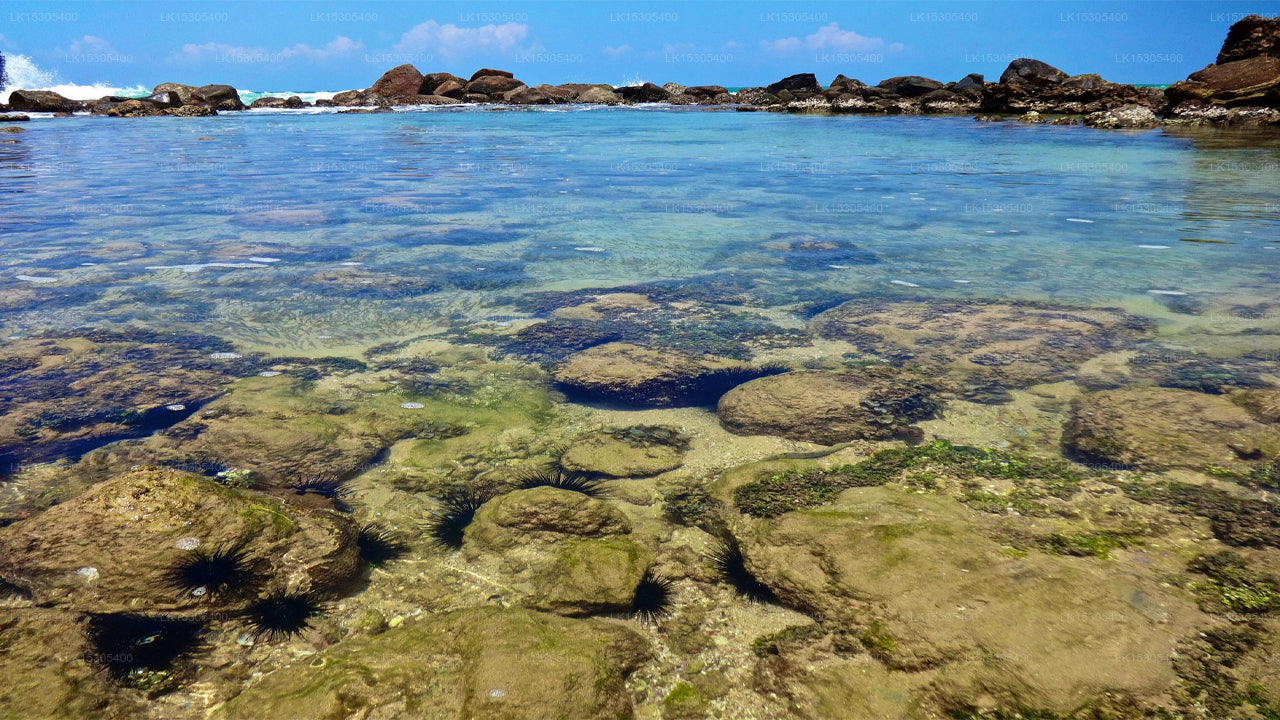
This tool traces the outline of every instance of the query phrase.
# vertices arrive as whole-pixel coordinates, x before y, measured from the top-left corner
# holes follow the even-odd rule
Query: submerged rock
[[[574,441],[566,450],[559,463],[567,470],[579,471],[611,477],[647,477],[679,468],[683,463],[683,457],[688,448],[689,438],[675,428],[664,426],[637,426],[628,428],[590,433]]]
[[[610,720],[632,716],[631,696],[625,680],[651,653],[645,640],[620,622],[597,619],[569,619],[523,610],[478,608],[425,617],[375,636],[346,641],[316,657],[306,658],[270,674],[213,712],[213,720],[293,720],[300,717],[356,718],[413,715],[499,720],[518,718],[572,718],[576,720]]]
[[[234,490],[207,479],[167,469],[145,467],[89,488],[84,494],[0,531],[0,576],[28,590],[37,603],[88,612],[118,612],[176,608],[233,606],[267,588],[325,592],[341,588],[357,578],[362,569],[351,524],[341,517],[301,513],[274,499]],[[211,552],[234,547],[244,549],[255,572],[237,592],[214,594],[167,582],[167,573],[191,551]]]
[[[858,439],[888,439],[902,433],[909,425],[932,415],[938,407],[926,387],[869,378],[850,373],[817,371],[787,373],[751,381],[728,392],[720,400],[717,411],[722,425],[731,432],[743,435],[776,435],[795,440],[830,445]]]
[[[848,341],[864,353],[880,359],[969,379],[980,375],[1015,387],[1071,377],[1079,364],[1092,357],[1124,345],[1148,332],[1152,323],[1119,310],[1075,308],[1040,304],[978,301],[900,301],[855,299],[816,316],[811,322],[811,329],[822,338]]]
[[[741,367],[741,363],[714,356],[700,356],[678,351],[649,349],[626,343],[615,342],[593,347],[572,355],[553,370],[553,377],[572,395],[586,399],[656,407],[700,404],[709,400],[700,388],[700,383],[707,380],[717,371]]]
[[[1235,467],[1280,456],[1280,427],[1261,423],[1228,397],[1168,388],[1109,390],[1086,394],[1073,401],[1063,438],[1064,447],[1087,459],[1146,468],[1183,467],[1203,470],[1213,466]]]

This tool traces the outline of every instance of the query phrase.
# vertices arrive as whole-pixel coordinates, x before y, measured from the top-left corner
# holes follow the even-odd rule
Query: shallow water
[[[260,348],[333,351],[423,333],[468,320],[520,317],[511,299],[539,290],[605,287],[729,274],[759,291],[761,306],[828,293],[1027,299],[1162,310],[1247,305],[1273,296],[1280,216],[1280,137],[1161,131],[1126,133],[1067,127],[975,122],[970,118],[830,117],[681,109],[554,108],[540,111],[444,110],[371,114],[252,112],[184,120],[36,119],[0,149],[3,333],[132,321],[160,328],[196,329]],[[812,240],[830,243],[828,251],[798,255],[777,248]]]

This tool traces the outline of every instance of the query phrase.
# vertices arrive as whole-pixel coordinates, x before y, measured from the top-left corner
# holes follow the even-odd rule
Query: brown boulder
[[[904,98],[911,98],[921,96],[944,87],[941,82],[921,76],[898,76],[881,81],[877,86],[888,90]]]
[[[198,88],[194,86],[176,83],[162,83],[153,88],[152,93],[156,94],[164,92],[172,92],[177,94],[183,103],[190,102],[192,96]]]
[[[488,96],[498,95],[525,86],[523,82],[505,75],[485,75],[467,83],[465,91],[469,94],[478,94]]]
[[[308,104],[304,102],[297,96],[291,96],[287,98],[265,96],[257,99],[252,102],[249,107],[252,109],[263,108],[279,108],[294,109],[306,107]]]
[[[406,96],[418,94],[423,83],[423,76],[412,64],[403,64],[385,72],[369,89],[370,92],[385,96]]]
[[[443,95],[444,93],[440,91],[441,86],[449,82],[455,82],[459,88],[464,86],[467,81],[450,73],[444,72],[430,73],[422,75],[422,81],[417,93],[420,94],[430,94]]]
[[[1018,58],[1011,62],[1001,76],[999,82],[1003,84],[1025,84],[1036,86],[1057,85],[1069,76],[1064,72],[1044,62],[1029,58]]]
[[[1252,105],[1263,106],[1280,106],[1280,57],[1261,56],[1207,67],[1189,76],[1187,80],[1176,83],[1165,90],[1169,104],[1175,106],[1185,101],[1194,100],[1231,107]]]
[[[868,378],[853,374],[818,371],[788,373],[757,379],[734,388],[721,398],[717,410],[721,424],[732,433],[743,435],[774,435],[800,441],[829,445],[860,439],[890,439],[914,422],[931,416],[937,408],[926,388]]]
[[[216,110],[226,110],[233,111],[244,110],[245,106],[234,87],[227,85],[214,85],[199,86],[191,95],[191,102],[207,105]]]
[[[434,94],[445,97],[449,97],[460,100],[467,94],[465,83],[459,79],[451,78],[444,81],[435,88]]]
[[[487,68],[478,69],[470,78],[470,82],[484,77],[503,77],[511,79],[515,77],[511,72]]]
[[[1216,59],[1216,64],[1224,64],[1245,59],[1262,56],[1280,57],[1280,17],[1268,18],[1257,15],[1250,15],[1233,24],[1229,30],[1221,50]]]
[[[106,115],[113,117],[136,117],[159,116],[165,114],[165,107],[158,104],[137,99],[130,99],[118,104],[106,111]]]
[[[672,96],[667,90],[652,83],[643,83],[643,85],[619,87],[614,92],[626,102],[633,103],[644,103],[667,102],[671,100]]]

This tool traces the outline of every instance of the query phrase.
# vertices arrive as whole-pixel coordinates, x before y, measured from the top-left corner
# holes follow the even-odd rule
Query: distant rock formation
[[[1192,74],[1185,80],[1174,84],[1166,90],[1166,115],[1170,121],[1186,124],[1219,123],[1228,124],[1280,124],[1280,17],[1268,19],[1257,15],[1251,15],[1232,25],[1214,64]]]

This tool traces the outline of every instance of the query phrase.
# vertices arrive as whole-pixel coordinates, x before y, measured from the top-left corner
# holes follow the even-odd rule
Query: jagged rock
[[[1234,23],[1229,30],[1215,63],[1222,64],[1260,56],[1280,57],[1280,17],[1268,18],[1257,15],[1250,15]]]
[[[717,410],[721,424],[729,431],[742,435],[775,435],[795,440],[828,445],[859,439],[887,439],[902,433],[907,426],[932,415],[938,407],[927,389],[904,383],[864,377],[856,374],[815,371],[787,373],[753,380],[731,390],[721,398]]]
[[[1043,86],[1059,84],[1068,77],[1066,73],[1048,64],[1038,60],[1027,58],[1020,58],[1012,61],[1001,76],[999,82],[1003,84],[1025,84],[1035,86]]]
[[[1120,107],[1090,114],[1084,118],[1084,124],[1091,127],[1109,129],[1138,129],[1155,127],[1159,124],[1159,120],[1149,108],[1137,105],[1125,105]]]
[[[867,86],[864,83],[857,79],[847,77],[842,74],[838,74],[832,81],[828,89],[842,93],[856,94]]]

